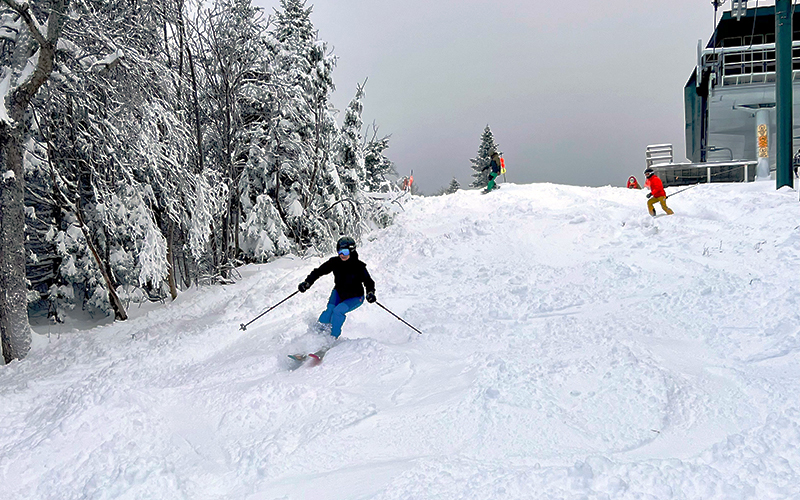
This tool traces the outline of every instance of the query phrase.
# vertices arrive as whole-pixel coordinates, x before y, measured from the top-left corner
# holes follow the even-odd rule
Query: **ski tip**
[[[316,360],[317,361],[321,361],[322,357],[322,356],[315,353],[312,353],[308,355],[308,356]]]

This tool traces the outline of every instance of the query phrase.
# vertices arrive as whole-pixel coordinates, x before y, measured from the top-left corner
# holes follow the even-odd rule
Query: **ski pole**
[[[240,325],[240,330],[245,331],[248,325],[249,325],[263,316],[280,305],[288,300],[298,293],[300,293],[298,290],[293,293],[287,297],[260,314],[248,323],[244,323]]]
[[[668,198],[678,194],[692,188],[699,186],[700,185],[699,183],[694,185],[693,185],[678,191],[667,196],[666,198]]]
[[[386,311],[405,324],[415,331],[420,334],[422,334],[422,332],[410,324],[394,313],[384,306],[379,302],[376,301],[375,303]]]

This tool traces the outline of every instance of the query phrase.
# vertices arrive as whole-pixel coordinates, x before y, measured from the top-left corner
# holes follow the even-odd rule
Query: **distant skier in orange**
[[[648,210],[651,216],[656,217],[655,204],[659,203],[668,216],[675,213],[666,205],[666,199],[667,197],[662,182],[658,176],[654,175],[654,170],[649,167],[643,172],[646,177],[645,187],[649,188],[651,192],[647,193],[648,200],[647,202]]]

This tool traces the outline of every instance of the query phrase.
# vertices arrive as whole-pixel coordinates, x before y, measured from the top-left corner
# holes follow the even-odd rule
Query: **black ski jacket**
[[[491,172],[494,173],[500,174],[501,170],[501,167],[499,163],[493,159],[492,159],[490,163]]]
[[[365,294],[364,289],[366,286],[366,292],[375,292],[375,284],[368,272],[366,268],[366,264],[359,260],[357,252],[353,251],[347,261],[342,261],[339,256],[333,257],[311,272],[305,280],[309,285],[313,284],[317,279],[326,274],[333,272],[335,285],[334,288],[337,292],[341,300],[345,300],[356,297],[363,297]]]

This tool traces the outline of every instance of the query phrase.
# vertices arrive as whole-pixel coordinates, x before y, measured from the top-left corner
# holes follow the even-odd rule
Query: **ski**
[[[305,353],[291,354],[287,356],[296,361],[303,362],[310,358],[318,362],[320,362],[331,347],[324,347],[316,352],[310,353]]]

